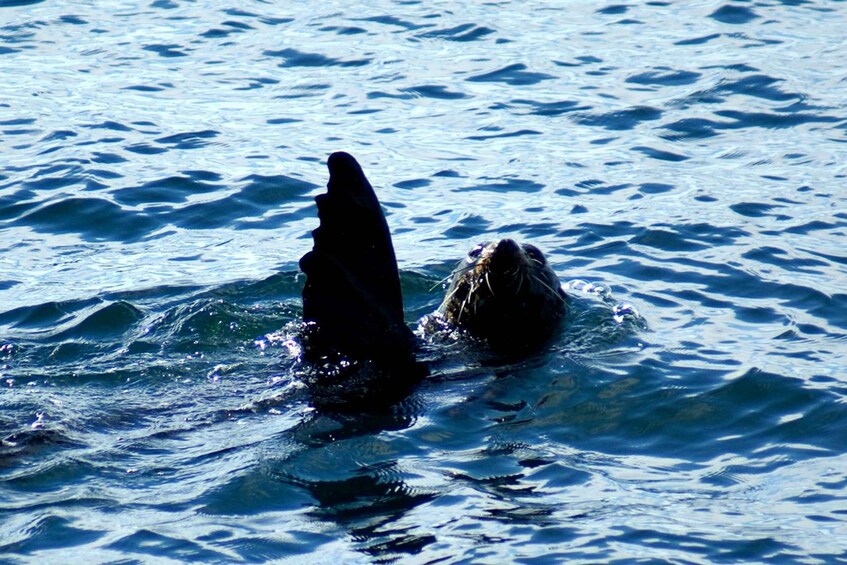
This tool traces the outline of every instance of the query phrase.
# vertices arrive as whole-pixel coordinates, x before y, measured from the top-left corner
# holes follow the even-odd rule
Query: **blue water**
[[[458,3],[377,0],[357,9],[344,2],[0,1],[0,558],[0,562],[309,562],[520,563],[641,561],[806,563],[847,561],[847,195],[846,3],[833,0],[600,3],[595,1]],[[433,375],[392,412],[314,410],[301,381],[293,329],[301,313],[297,259],[311,247],[310,230],[318,225],[313,200],[326,182],[325,158],[336,149],[356,154],[383,201],[394,236],[410,326],[438,305],[450,267],[479,240],[513,237],[541,247],[573,295],[574,317],[548,351],[510,365],[482,362],[446,350]]]

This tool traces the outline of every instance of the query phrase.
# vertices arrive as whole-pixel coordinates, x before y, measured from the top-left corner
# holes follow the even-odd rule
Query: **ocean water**
[[[356,8],[345,2],[0,0],[0,485],[0,563],[286,562],[343,563],[767,562],[804,563],[847,562],[847,98],[847,2],[832,0],[783,0],[608,3],[582,0],[461,3],[377,0]],[[394,237],[410,326],[438,306],[451,266],[479,241],[509,236],[542,248],[573,297],[573,317],[548,350],[506,366],[446,350],[431,377],[392,409],[315,410],[298,371],[296,332],[303,279],[296,266],[318,224],[313,199],[326,183],[325,159],[338,149],[358,157],[383,202]]]

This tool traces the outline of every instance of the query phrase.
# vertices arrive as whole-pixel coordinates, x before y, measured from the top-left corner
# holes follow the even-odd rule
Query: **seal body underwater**
[[[303,256],[299,264],[307,278],[303,291],[304,346],[307,360],[314,362],[322,360],[365,361],[394,378],[418,379],[427,372],[416,361],[417,339],[404,321],[402,297],[396,260],[388,226],[376,195],[357,161],[348,153],[336,152],[327,161],[330,175],[326,193],[316,196],[320,226],[312,232],[314,248]],[[567,298],[541,251],[531,244],[520,245],[510,239],[476,246],[453,272],[451,285],[438,311],[432,315],[440,324],[484,342],[495,352],[511,355],[530,351],[543,345],[554,335],[566,313]]]

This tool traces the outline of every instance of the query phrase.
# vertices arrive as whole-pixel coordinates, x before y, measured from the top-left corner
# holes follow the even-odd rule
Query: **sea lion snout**
[[[515,240],[507,238],[498,241],[479,244],[469,252],[466,260],[459,264],[453,273],[450,287],[438,311],[439,315],[448,323],[486,341],[497,351],[518,351],[530,349],[541,345],[554,334],[559,322],[566,314],[566,297],[560,286],[558,278],[539,249],[530,243],[519,244]]]
[[[509,264],[518,261],[523,262],[523,253],[519,244],[511,239],[501,239],[494,247],[491,253],[492,268],[500,263]]]

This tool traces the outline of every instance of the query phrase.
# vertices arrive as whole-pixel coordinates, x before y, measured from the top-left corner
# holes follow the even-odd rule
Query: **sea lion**
[[[547,262],[542,252],[534,245],[517,243],[510,238],[498,241],[479,244],[470,251],[466,259],[458,264],[451,276],[451,284],[443,301],[436,314],[449,324],[485,341],[493,351],[505,354],[522,353],[538,347],[551,338],[567,311],[567,297],[561,286],[557,276]]]
[[[388,375],[404,373],[414,380],[427,372],[416,361],[417,340],[404,320],[402,298],[395,254],[388,226],[374,191],[357,161],[348,153],[339,152],[331,154],[327,162],[330,175],[326,193],[316,196],[320,226],[312,232],[314,248],[303,256],[299,264],[307,278],[303,291],[304,346],[307,360],[325,364],[366,366]],[[453,273],[451,286],[435,316],[448,327],[483,341],[496,353],[523,353],[539,347],[551,338],[566,312],[566,297],[555,274],[537,247],[505,239],[498,242],[478,245]]]

